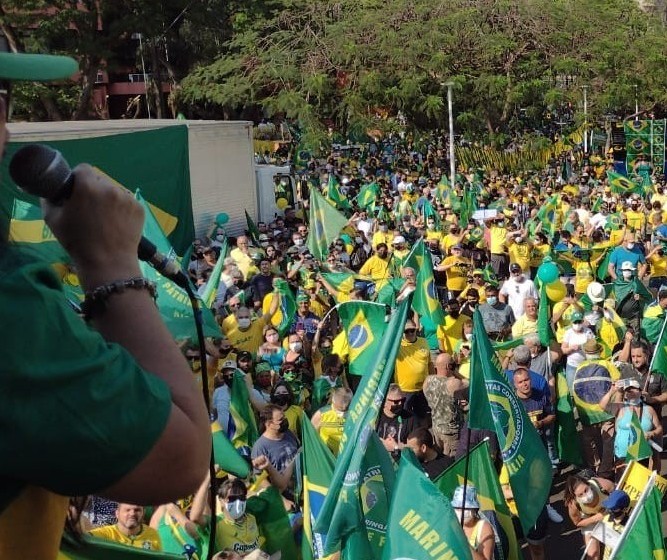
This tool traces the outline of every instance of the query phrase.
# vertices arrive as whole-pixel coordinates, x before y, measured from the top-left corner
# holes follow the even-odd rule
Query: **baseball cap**
[[[522,272],[522,270],[521,266],[517,263],[512,263],[510,266],[510,272],[514,273],[521,272]]]
[[[576,311],[572,313],[570,318],[572,323],[576,322],[581,321],[583,321],[584,318],[582,313],[578,311]]]
[[[252,361],[252,355],[250,352],[246,351],[242,351],[238,353],[237,358],[238,361]]]
[[[622,510],[626,508],[630,505],[630,500],[629,495],[625,492],[621,490],[613,490],[605,500],[601,503],[602,507],[608,510]]]
[[[621,266],[621,270],[629,270],[633,271],[637,269],[635,267],[631,261],[624,261]]]
[[[77,61],[70,57],[57,55],[35,54],[7,52],[6,37],[0,37],[0,74],[0,79],[16,81],[50,81],[68,78],[79,70]]]
[[[642,387],[641,386],[638,380],[634,379],[626,379],[624,385],[623,390],[625,390],[629,388],[639,389]]]
[[[395,245],[405,243],[405,239],[403,236],[399,235],[393,239],[392,244]]]
[[[234,360],[225,360],[222,365],[221,370],[230,369],[237,369],[237,362]]]

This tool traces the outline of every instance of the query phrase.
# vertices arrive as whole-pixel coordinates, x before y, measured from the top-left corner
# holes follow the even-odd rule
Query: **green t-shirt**
[[[16,499],[20,499],[24,489],[33,486],[64,496],[76,496],[96,493],[117,482],[145,458],[164,430],[171,410],[171,395],[166,382],[140,368],[129,353],[119,345],[109,343],[97,332],[89,328],[69,306],[60,283],[48,265],[26,260],[17,250],[0,248],[0,336],[5,350],[0,368],[0,458],[0,530],[6,530],[11,523],[9,505]]]

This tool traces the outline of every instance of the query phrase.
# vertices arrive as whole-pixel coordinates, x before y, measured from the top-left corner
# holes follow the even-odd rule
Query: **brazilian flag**
[[[334,297],[337,303],[341,303],[349,301],[349,294],[354,288],[355,281],[358,280],[371,281],[371,279],[354,273],[329,273],[323,272],[322,276],[329,285],[334,289],[336,293]]]
[[[254,414],[251,408],[250,400],[248,390],[245,379],[245,374],[237,369],[232,380],[230,403],[229,408],[229,418],[226,436],[236,448],[243,446],[252,446],[258,438],[257,428]]]
[[[617,548],[615,559],[620,560],[633,560],[637,559],[658,560],[664,560],[667,556],[664,546],[664,541],[661,514],[661,494],[657,487],[653,486],[646,494],[644,500],[640,500],[636,507],[640,508],[638,515],[634,519],[632,525],[626,527]]]
[[[585,425],[591,425],[608,420],[612,418],[599,404],[601,399],[610,389],[613,383],[620,378],[620,372],[610,361],[592,360],[586,360],[579,365],[575,373],[572,391],[574,403],[578,411],[581,422]]]
[[[348,341],[349,351],[349,372],[358,375],[363,375],[369,372],[372,367],[386,327],[385,318],[387,309],[384,305],[371,302],[357,301],[350,301],[341,305],[338,309],[339,316]]]
[[[337,208],[342,209],[350,209],[351,207],[350,203],[346,197],[340,192],[340,186],[335,178],[333,174],[329,174],[328,186],[327,193],[327,197]]]
[[[174,554],[140,549],[84,534],[77,539],[65,534],[61,542],[60,549],[56,560],[183,560],[183,554]]]
[[[643,190],[642,186],[637,184],[621,174],[607,169],[607,179],[612,192],[623,195],[627,195],[635,193],[643,195]]]
[[[410,253],[406,258],[404,266],[413,268],[417,272],[416,283],[416,289],[413,298],[412,308],[421,316],[428,316],[435,325],[441,325],[444,321],[444,313],[437,295],[434,278],[431,258],[427,252],[422,238],[415,245]]]
[[[259,239],[260,233],[255,223],[251,217],[245,209],[245,214],[248,233],[253,243],[257,247],[259,247]]]
[[[274,279],[274,296],[279,298],[280,321],[278,325],[275,326],[281,337],[284,337],[288,332],[290,328],[297,309],[295,299],[292,291],[288,283],[282,279]]]
[[[359,207],[368,209],[369,207],[373,207],[375,204],[380,191],[379,185],[375,182],[373,182],[362,187],[359,193],[356,198]]]
[[[663,377],[667,377],[667,329],[662,328],[660,335],[655,345],[655,350],[651,370],[660,373]]]
[[[329,203],[326,200],[316,189],[310,189],[310,203],[309,220],[310,228],[307,241],[308,248],[313,256],[320,261],[324,260],[329,251],[329,247],[340,234],[341,230],[346,227],[348,220]]]
[[[69,255],[63,248],[45,223],[40,206],[18,199],[14,199],[9,230],[9,240],[14,245],[20,246],[24,252],[32,255],[51,264],[72,262]]]
[[[542,224],[543,230],[548,232],[552,237],[556,229],[556,213],[558,206],[558,195],[554,195],[547,199],[538,212],[536,217]]]
[[[511,560],[517,560],[521,558],[510,512],[503,494],[498,475],[492,462],[488,441],[486,440],[472,448],[467,456],[462,457],[441,474],[434,482],[435,486],[450,500],[456,487],[464,483],[467,469],[468,484],[475,487],[482,511],[486,517],[492,520],[496,534],[500,536],[498,547],[503,549],[503,554],[498,554],[493,557]]]
[[[217,422],[212,422],[211,427],[214,459],[215,463],[224,471],[240,478],[246,478],[250,471],[248,462],[242,458],[223,431],[221,425]]]
[[[645,436],[639,419],[633,410],[630,425],[630,441],[627,449],[626,460],[635,460],[637,461],[645,459],[651,456],[652,454],[651,448]]]
[[[608,216],[605,225],[605,229],[612,231],[620,230],[623,226],[623,218],[620,213],[613,213]]]

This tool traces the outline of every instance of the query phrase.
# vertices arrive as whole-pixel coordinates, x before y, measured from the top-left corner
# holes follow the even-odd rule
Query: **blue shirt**
[[[550,401],[550,388],[546,379],[542,376],[532,370],[529,370],[532,391],[539,395],[541,397],[542,395],[546,396],[546,399]],[[511,386],[514,387],[514,370],[506,370],[505,373],[508,380]]]
[[[645,263],[646,261],[644,255],[638,245],[636,243],[632,250],[629,250],[624,247],[616,247],[612,252],[610,256],[610,264],[613,264],[617,275],[621,276],[621,267],[624,262],[629,261],[636,268],[639,263]]]

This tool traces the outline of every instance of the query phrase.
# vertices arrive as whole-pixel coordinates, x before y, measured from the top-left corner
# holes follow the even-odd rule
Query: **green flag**
[[[386,314],[386,306],[374,303],[362,301],[352,301],[341,304],[338,309],[338,313],[347,338],[349,349],[349,372],[358,375],[365,375],[373,366],[386,326],[385,318]]]
[[[646,307],[641,322],[641,336],[652,344],[656,343],[660,337],[667,316],[662,308],[657,304],[653,304]]]
[[[538,311],[537,332],[540,340],[540,344],[547,349],[554,338],[551,326],[550,317],[550,311],[549,300],[546,293],[546,285],[542,283],[540,287],[540,295]]]
[[[340,192],[340,187],[337,181],[332,173],[329,174],[327,193],[327,197],[337,208],[342,209],[351,209],[350,203],[346,197]]]
[[[545,201],[545,202],[540,208],[536,217],[542,224],[542,230],[552,236],[556,229],[556,212],[559,205],[558,195],[553,195]]]
[[[438,297],[433,274],[432,261],[429,253],[427,251],[422,238],[415,245],[410,253],[406,258],[403,266],[412,268],[417,272],[416,279],[416,287],[413,298],[413,308],[419,315],[428,316],[435,325],[441,325],[444,321],[444,314]]]
[[[279,304],[278,308],[281,312],[280,317],[280,323],[275,327],[281,337],[284,337],[289,331],[297,310],[296,302],[292,291],[287,281],[280,279],[274,279],[274,297],[279,297]]]
[[[497,472],[491,460],[489,442],[485,440],[470,450],[468,456],[462,457],[441,474],[434,482],[437,488],[447,497],[451,497],[458,486],[464,483],[466,467],[466,460],[468,460],[468,484],[476,488],[481,509],[489,518],[498,520],[494,526],[500,542],[496,544],[503,549],[504,554],[494,556],[498,558],[505,558],[509,560],[520,560],[519,549],[510,512],[504,497]],[[487,514],[494,511],[493,515]]]
[[[655,345],[655,350],[651,365],[651,371],[660,373],[663,377],[667,377],[667,330],[663,327],[661,330],[659,337]]]
[[[654,486],[643,503],[635,507],[642,507],[631,526],[627,526],[624,531],[625,537],[620,543],[615,553],[615,560],[664,560],[667,556],[667,552],[664,547],[661,511],[661,495],[659,490]]]
[[[365,185],[361,188],[359,193],[356,198],[358,206],[366,209],[373,208],[375,204],[380,191],[379,185],[375,182]]]
[[[316,411],[327,404],[328,404],[328,400],[331,393],[335,388],[342,387],[342,379],[339,375],[336,380],[335,387],[332,387],[327,378],[321,376],[313,381],[311,399],[311,411]]]
[[[370,281],[370,278],[353,273],[339,272],[335,273],[327,272],[322,272],[322,276],[327,283],[331,286],[336,293],[334,297],[337,303],[348,301],[350,292],[354,289],[354,284],[357,279],[366,281]]]
[[[65,534],[62,539],[58,556],[58,560],[183,560],[184,555],[152,551],[132,547],[118,543],[84,534],[77,539]]]
[[[468,541],[450,503],[428,478],[425,473],[406,456],[410,451],[403,450],[390,509],[386,542],[381,560],[473,560]]]
[[[392,316],[381,342],[373,368],[362,380],[350,405],[342,439],[339,455],[329,490],[316,524],[315,531],[329,533],[326,542],[326,552],[331,553],[341,549],[348,537],[357,531],[363,516],[360,501],[360,486],[362,482],[362,462],[377,420],[388,386],[393,376],[395,363],[409,306],[409,297],[401,303]]]
[[[613,193],[624,195],[635,193],[643,194],[643,190],[642,186],[637,184],[621,174],[607,169],[607,177],[609,185]]]
[[[34,256],[51,264],[58,263],[70,263],[71,259],[68,254],[56,239],[44,220],[40,206],[23,200],[14,199],[13,204],[8,239],[14,245],[20,246],[23,252]]]
[[[248,234],[251,238],[253,243],[256,247],[260,247],[259,239],[260,233],[255,223],[246,210],[245,209],[245,214]]]
[[[627,449],[626,460],[635,460],[637,461],[645,459],[652,455],[652,451],[643,431],[640,421],[635,412],[633,410],[630,426],[630,442]]]
[[[224,261],[227,256],[228,250],[228,240],[225,238],[223,245],[221,248],[216,264],[211,272],[207,281],[200,295],[201,298],[207,308],[211,308],[213,306],[221,278],[222,271],[224,266]]]
[[[329,247],[339,235],[341,230],[347,225],[347,219],[339,212],[328,203],[316,189],[310,189],[310,201],[309,220],[310,228],[307,241],[308,248],[314,257],[318,260],[324,260],[329,251]]]
[[[246,374],[236,369],[232,382],[229,409],[229,417],[226,435],[236,448],[243,446],[252,446],[258,438],[257,428],[254,414],[251,407],[248,390],[245,379]]]
[[[217,422],[213,422],[211,425],[213,448],[213,453],[215,462],[221,469],[238,477],[242,478],[246,478],[250,471],[248,462],[240,456],[236,449],[223,431],[221,425]]]
[[[303,560],[317,560],[326,558],[324,551],[324,545],[326,538],[326,533],[317,533],[312,531],[327,494],[334,470],[335,458],[329,449],[323,442],[310,422],[306,420],[301,423],[302,430],[301,434],[302,450],[300,455],[303,490],[303,524],[304,532],[301,549]]]
[[[253,515],[256,519],[260,534],[265,539],[261,549],[269,554],[281,551],[283,558],[298,558],[298,551],[288,516],[284,504],[282,496],[276,486],[268,486],[258,493],[248,497],[246,511]]]
[[[574,414],[573,398],[568,389],[566,378],[563,371],[557,372],[556,385],[557,400],[556,405],[556,442],[558,453],[558,457],[563,461],[571,464],[580,466],[584,464],[581,449],[579,436],[577,432],[577,424]]]
[[[474,318],[471,366],[469,423],[471,428],[495,430],[498,438],[503,460],[509,474],[510,483],[523,529],[526,533],[535,523],[548,499],[552,480],[552,466],[545,447],[539,435],[530,421],[522,403],[508,383],[495,353],[485,331],[480,312],[476,309]]]
[[[153,267],[140,260],[140,267],[143,275],[148,279],[156,283],[158,296],[156,302],[161,314],[162,318],[173,337],[178,340],[187,339],[196,340],[196,330],[193,313],[187,293],[181,288],[160,274]],[[154,215],[149,204],[143,198],[138,189],[134,195],[144,209],[145,217],[143,235],[154,243],[159,251],[169,258],[175,258],[176,254]],[[220,330],[209,308],[202,304],[202,315],[204,331],[204,335],[208,337],[220,337]]]

